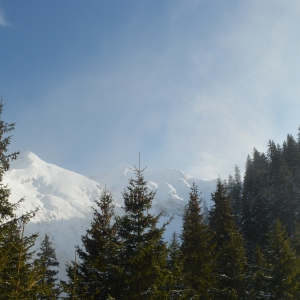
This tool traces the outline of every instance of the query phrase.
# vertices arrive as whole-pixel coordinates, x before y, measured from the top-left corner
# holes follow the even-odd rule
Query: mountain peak
[[[33,152],[29,151],[24,151],[18,156],[17,160],[12,161],[11,163],[11,167],[14,169],[24,169],[30,166],[31,164],[36,163],[42,163],[43,161],[36,155]]]

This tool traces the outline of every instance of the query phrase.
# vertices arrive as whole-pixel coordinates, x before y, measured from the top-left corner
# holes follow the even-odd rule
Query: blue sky
[[[191,0],[150,1],[66,0],[37,1],[0,0],[0,91],[6,104],[3,118],[9,122],[17,122],[10,150],[31,151],[44,160],[85,175],[97,174],[114,167],[120,163],[137,164],[140,151],[143,165],[147,165],[149,169],[176,168],[202,179],[225,178],[233,171],[236,163],[243,172],[246,157],[255,147],[260,151],[265,151],[269,138],[281,144],[288,133],[295,135],[300,124],[300,1],[256,0],[243,1]]]

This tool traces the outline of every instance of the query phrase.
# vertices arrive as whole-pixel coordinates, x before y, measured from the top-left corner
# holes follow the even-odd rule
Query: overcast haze
[[[248,1],[190,0],[150,1],[105,1],[91,0],[87,1],[69,0],[36,1],[2,0],[0,4],[0,91],[6,104],[3,118],[9,122],[18,122],[10,150],[30,150],[46,161],[88,176],[108,170],[123,162],[133,165],[138,163],[138,152],[141,152],[142,164],[153,170],[168,168],[180,169],[200,179],[227,178],[237,164],[243,172],[246,157],[255,147],[260,151],[265,151],[269,138],[281,144],[289,132],[296,136],[300,121],[300,2],[268,0]]]

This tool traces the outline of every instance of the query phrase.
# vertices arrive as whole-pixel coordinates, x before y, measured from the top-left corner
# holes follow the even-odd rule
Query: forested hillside
[[[93,218],[85,233],[81,238],[81,245],[74,248],[74,260],[66,262],[67,280],[58,282],[57,260],[54,248],[46,235],[38,251],[32,251],[35,244],[37,235],[26,235],[24,230],[28,222],[36,213],[35,209],[20,216],[16,216],[16,209],[24,200],[14,204],[9,201],[10,191],[9,187],[3,184],[3,176],[9,170],[11,161],[17,158],[18,152],[7,154],[11,137],[6,135],[14,129],[14,125],[0,121],[0,128],[0,287],[0,299],[125,299],[300,299],[300,200],[299,196],[300,174],[300,137],[296,141],[290,134],[281,146],[269,141],[266,153],[259,153],[255,148],[252,155],[248,157],[243,181],[237,166],[234,176],[229,176],[227,181],[218,180],[215,192],[211,194],[212,206],[209,211],[200,196],[201,194],[196,183],[191,183],[187,204],[182,213],[182,231],[173,234],[171,241],[166,241],[163,236],[172,219],[159,226],[162,214],[151,210],[156,194],[155,190],[150,188],[144,177],[144,169],[138,166],[123,193],[124,206],[117,208],[123,210],[123,214],[116,215],[113,196],[106,188],[96,198],[93,209]],[[4,108],[1,102],[0,115]]]
[[[289,236],[294,236],[297,232],[300,219],[300,134],[297,141],[292,135],[288,134],[286,141],[283,142],[282,146],[270,140],[268,146],[266,153],[262,152],[261,153],[254,149],[252,155],[247,157],[244,179],[242,183],[237,167],[234,176],[229,176],[227,183],[228,193],[231,199],[231,206],[237,225],[240,226],[244,236],[248,242],[248,249],[252,251],[257,243],[260,246],[265,246],[266,242],[266,234],[273,227],[277,220],[281,222],[286,229]]]
[[[154,198],[153,192],[148,192],[141,169],[136,169],[136,179],[130,179],[128,187],[123,196],[125,200],[124,217],[113,217],[110,195],[105,192],[97,203],[98,208],[95,212],[95,218],[83,239],[84,248],[77,250],[83,261],[69,265],[69,283],[63,283],[71,298],[76,294],[78,298],[93,297],[97,299],[162,299],[300,299],[300,253],[299,208],[300,142],[289,135],[281,147],[270,140],[266,155],[254,149],[252,156],[247,158],[245,175],[242,181],[238,167],[235,168],[235,174],[223,182],[219,178],[216,190],[211,196],[214,204],[209,211],[203,209],[202,200],[196,184],[191,185],[188,204],[184,211],[182,231],[174,234],[168,245],[161,237],[166,225],[161,228],[156,228],[159,215],[154,216],[147,213]],[[99,257],[102,264],[96,263]],[[155,252],[156,259],[151,258]],[[96,231],[101,238],[95,236]]]

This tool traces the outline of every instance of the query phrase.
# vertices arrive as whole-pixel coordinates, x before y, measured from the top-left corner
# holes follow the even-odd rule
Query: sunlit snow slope
[[[11,201],[16,203],[20,198],[25,197],[19,209],[18,214],[38,208],[39,209],[34,219],[25,226],[27,234],[39,232],[39,237],[36,244],[39,246],[46,233],[49,235],[55,249],[61,268],[59,277],[64,278],[65,262],[74,259],[74,246],[80,244],[80,237],[84,234],[87,227],[89,227],[92,216],[91,207],[95,199],[101,192],[105,185],[113,194],[115,199],[116,213],[121,214],[123,205],[122,194],[130,178],[134,177],[134,173],[129,165],[124,164],[117,166],[114,170],[88,178],[84,176],[61,168],[43,161],[30,151],[20,155],[17,161],[13,162],[10,169],[5,176],[5,181],[12,190]],[[151,171],[146,169],[144,173],[150,189],[157,190],[156,197],[153,203],[153,213],[163,212],[162,223],[174,215],[174,219],[168,227],[165,236],[168,239],[173,231],[181,232],[181,217],[187,200],[191,185],[193,181],[197,184],[202,195],[210,206],[210,193],[214,191],[216,184],[216,180],[210,181],[204,181],[193,178],[181,171],[172,169],[157,171]]]

